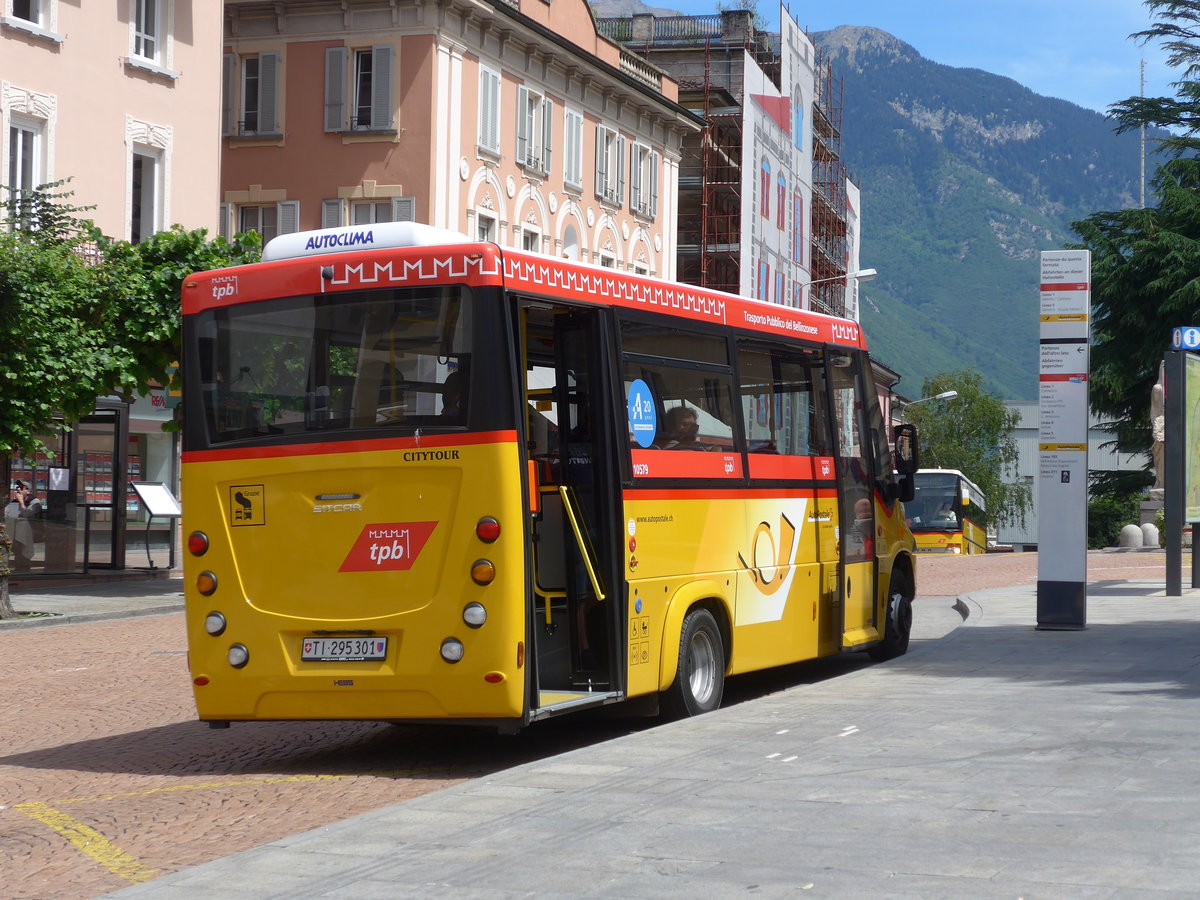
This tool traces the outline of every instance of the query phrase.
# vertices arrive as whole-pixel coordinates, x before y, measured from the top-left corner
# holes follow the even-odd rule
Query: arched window
[[[782,231],[786,229],[786,180],[784,176],[780,174],[777,181],[778,192],[777,205],[777,226]]]

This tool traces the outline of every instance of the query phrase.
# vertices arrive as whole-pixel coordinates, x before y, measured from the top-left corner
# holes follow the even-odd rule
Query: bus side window
[[[623,377],[626,386],[641,378],[654,392],[659,431],[655,437],[654,448],[732,451],[742,449],[737,425],[738,409],[734,402],[732,373],[726,341],[722,338],[643,322],[626,321],[621,324],[624,361]],[[696,424],[686,435],[677,426],[688,417],[683,408],[694,416]],[[630,444],[637,446],[630,431]]]
[[[749,453],[797,456],[830,456],[828,428],[824,425],[823,404],[824,383],[819,352],[757,345],[741,342],[738,349],[738,369],[742,398],[741,408]]]

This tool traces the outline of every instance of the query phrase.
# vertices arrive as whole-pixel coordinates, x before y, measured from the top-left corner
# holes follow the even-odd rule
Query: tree
[[[8,215],[0,231],[0,386],[0,456],[33,450],[40,445],[40,437],[58,412],[72,420],[88,411],[106,386],[102,374],[106,343],[98,327],[97,273],[85,254],[86,235],[72,214],[80,210],[67,205],[68,193],[54,193],[61,183],[26,192],[10,192],[4,203]]]
[[[973,368],[935,374],[924,380],[922,396],[932,396],[950,390],[958,391],[957,399],[913,405],[906,410],[907,420],[918,426],[922,467],[959,469],[984,492],[990,520],[1023,525],[1031,504],[1031,490],[1015,475],[1018,452],[1013,433],[1018,420],[1018,413],[1005,407],[1001,398],[982,387],[983,375]]]
[[[259,237],[253,233],[209,241],[203,229],[188,232],[178,226],[137,245],[104,237],[92,223],[77,216],[85,210],[70,205],[60,182],[30,191],[8,190],[4,205],[8,216],[0,229],[0,429],[0,456],[6,464],[9,454],[31,452],[42,447],[42,438],[60,418],[69,425],[91,410],[97,397],[117,393],[130,398],[135,391],[147,393],[154,384],[168,385],[180,356],[180,289],[189,272],[253,261],[259,257]],[[0,618],[14,614],[8,598],[6,536],[0,523]]]
[[[1139,452],[1150,449],[1150,396],[1172,327],[1195,324],[1200,318],[1200,159],[1176,158],[1159,167],[1152,183],[1158,207],[1095,213],[1072,226],[1083,240],[1079,247],[1092,251],[1092,336],[1090,398],[1092,409],[1105,419],[1115,433],[1118,451]],[[1148,484],[1153,477],[1148,473],[1142,480]]]
[[[1200,0],[1145,0],[1144,4],[1158,19],[1150,28],[1129,36],[1143,43],[1155,40],[1168,52],[1167,64],[1182,71],[1180,79],[1172,85],[1176,90],[1176,97],[1132,97],[1109,106],[1110,115],[1118,121],[1117,134],[1151,125],[1169,129],[1171,134],[1156,139],[1161,149],[1175,157],[1200,150]]]
[[[1157,207],[1095,213],[1072,225],[1083,241],[1075,246],[1092,251],[1092,313],[1091,406],[1114,431],[1119,452],[1145,452],[1151,447],[1149,412],[1151,393],[1172,326],[1194,324],[1200,311],[1200,163],[1193,156],[1200,148],[1200,0],[1146,0],[1156,20],[1150,28],[1130,36],[1142,42],[1157,40],[1168,52],[1168,64],[1180,70],[1175,97],[1133,97],[1112,105],[1109,112],[1116,120],[1118,133],[1146,126],[1169,128],[1168,136],[1154,138],[1171,158],[1157,168],[1150,185],[1157,199]],[[1095,491],[1114,497],[1148,486],[1154,478],[1148,469],[1136,476],[1104,476],[1093,480]]]
[[[100,293],[104,300],[103,329],[110,337],[112,390],[129,397],[135,390],[146,393],[151,385],[177,386],[178,364],[181,358],[182,320],[180,298],[183,281],[190,273],[254,262],[261,257],[261,238],[257,232],[243,232],[229,241],[221,236],[209,241],[205,228],[188,231],[177,225],[170,230],[157,233],[137,245],[93,234],[103,261],[99,271]]]

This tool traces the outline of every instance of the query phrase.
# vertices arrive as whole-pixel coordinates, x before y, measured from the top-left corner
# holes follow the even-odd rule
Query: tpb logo
[[[436,526],[436,522],[373,524],[364,527],[340,568],[340,572],[363,571],[394,571],[410,569],[418,557]]]
[[[237,276],[219,276],[212,279],[212,299],[217,300],[232,297],[237,293]]]

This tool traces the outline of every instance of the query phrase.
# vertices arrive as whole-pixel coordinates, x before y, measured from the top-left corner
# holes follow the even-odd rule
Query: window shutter
[[[489,70],[481,69],[480,80],[480,94],[479,145],[494,152],[499,152],[499,75]]]
[[[279,52],[265,52],[260,55],[260,80],[259,84],[260,98],[260,111],[259,132],[266,134],[278,134],[280,130],[277,120],[278,98],[278,75],[280,56]]]
[[[282,201],[277,204],[278,216],[278,234],[294,233],[299,230],[299,201]]]
[[[627,154],[627,139],[620,135],[617,140],[617,178],[615,196],[616,203],[620,204],[625,192],[625,161]]]
[[[390,44],[373,47],[372,96],[372,127],[376,129],[391,129],[393,125],[393,104],[392,100],[394,84],[393,71],[393,59],[394,49]]]
[[[346,129],[346,71],[348,52],[346,47],[326,48],[324,127],[325,132],[338,132]]]
[[[230,214],[230,205],[227,203],[219,203],[219,214],[217,226],[218,236],[229,240],[230,234],[229,222]]]
[[[598,125],[596,131],[596,150],[595,159],[596,167],[595,190],[597,195],[604,196],[608,178],[607,172],[608,164],[607,129],[602,125]]]
[[[659,174],[661,162],[661,155],[657,152],[652,152],[650,156],[650,202],[649,215],[653,218],[657,218],[658,212]]]
[[[527,87],[519,86],[517,91],[516,152],[517,163],[523,166],[527,161],[527,153],[530,137],[529,92]]]
[[[236,66],[236,58],[234,54],[223,54],[222,83],[222,119],[221,123],[222,135],[228,136],[233,134],[233,124],[235,120],[234,102],[235,94],[234,90]]]
[[[338,227],[343,225],[345,221],[345,201],[341,199],[326,199],[322,201],[322,217],[321,228],[327,228]]]
[[[553,103],[551,99],[545,97],[542,101],[542,143],[541,166],[543,174],[549,174],[552,168],[553,112]]]
[[[580,124],[576,114],[566,109],[564,117],[564,147],[565,151],[564,172],[564,179],[566,183],[573,185],[579,184],[580,178],[579,164],[580,150]]]
[[[415,197],[399,197],[392,200],[393,221],[399,222],[406,221],[415,221]]]
[[[641,210],[642,196],[642,147],[636,142],[631,149],[630,170],[630,206],[632,210],[637,211]]]

